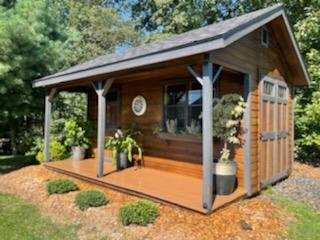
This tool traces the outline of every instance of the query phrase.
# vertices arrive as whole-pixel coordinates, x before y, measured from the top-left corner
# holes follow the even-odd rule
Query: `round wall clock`
[[[144,114],[146,110],[147,106],[145,98],[142,96],[137,96],[133,99],[132,104],[132,109],[133,113],[137,116],[140,116]]]

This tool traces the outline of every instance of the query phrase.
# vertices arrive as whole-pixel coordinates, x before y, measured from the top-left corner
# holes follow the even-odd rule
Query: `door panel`
[[[288,133],[288,93],[288,88],[285,82],[266,77],[260,83],[261,108],[260,119],[260,144],[261,148],[260,157],[260,164],[261,184],[266,185],[275,181],[283,177],[287,173],[288,167],[289,156],[288,152],[289,148]]]

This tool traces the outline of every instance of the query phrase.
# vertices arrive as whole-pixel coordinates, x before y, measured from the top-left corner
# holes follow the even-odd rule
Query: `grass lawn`
[[[315,209],[311,208],[305,204],[290,199],[282,198],[277,198],[276,203],[286,208],[289,212],[293,213],[297,220],[298,221],[289,223],[289,234],[288,238],[291,240],[315,240],[320,239],[320,211],[316,211]]]
[[[0,156],[0,175],[5,174],[10,172],[21,168],[26,166],[38,164],[38,161],[33,158],[35,157],[27,156],[23,156],[17,155],[19,156],[14,156],[10,155],[12,156]]]
[[[320,211],[312,208],[303,203],[287,198],[282,197],[277,195],[273,192],[272,188],[268,188],[265,192],[274,199],[275,203],[283,207],[293,214],[297,220],[289,223],[288,235],[288,239],[293,240],[316,240],[320,239]]]
[[[41,216],[36,207],[26,201],[12,195],[0,193],[0,238],[8,240],[18,240],[22,239],[27,240],[59,240],[63,239],[66,240],[77,239],[76,233],[79,226],[67,225],[60,224],[54,223],[49,219]]]

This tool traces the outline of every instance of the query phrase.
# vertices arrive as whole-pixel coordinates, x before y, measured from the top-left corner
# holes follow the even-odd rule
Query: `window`
[[[269,33],[267,28],[265,27],[261,29],[261,46],[267,48],[268,48],[269,42]]]
[[[278,97],[281,98],[286,98],[286,92],[287,88],[283,86],[279,86],[278,89]]]
[[[106,128],[109,129],[115,129],[119,127],[120,125],[120,90],[117,88],[113,88],[108,91],[106,98]]]
[[[185,131],[186,127],[192,124],[201,125],[201,120],[199,117],[202,111],[202,86],[196,81],[189,80],[183,82],[167,85],[164,88],[164,109],[163,124],[165,127],[168,120],[173,120],[177,122],[177,131]]]
[[[264,81],[263,84],[263,93],[267,95],[273,95],[273,92],[274,84],[270,82],[266,81]]]

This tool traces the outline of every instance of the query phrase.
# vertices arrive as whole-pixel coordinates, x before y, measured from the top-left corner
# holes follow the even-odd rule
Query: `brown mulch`
[[[311,178],[320,179],[320,167],[314,167],[310,165],[305,164],[295,161],[293,167],[293,176],[298,176],[302,177]]]
[[[291,216],[281,208],[275,205],[266,197],[260,196],[232,204],[215,212],[208,216],[203,215],[175,207],[172,207],[159,204],[160,210],[160,217],[156,220],[155,224],[143,227],[133,225],[124,227],[119,221],[118,216],[118,211],[121,206],[126,203],[137,200],[138,198],[100,187],[75,179],[74,180],[81,190],[92,188],[99,189],[109,197],[110,201],[107,205],[99,208],[91,208],[85,211],[82,211],[75,207],[73,203],[76,192],[60,195],[56,195],[48,196],[45,190],[46,183],[49,179],[62,178],[67,178],[66,176],[50,171],[41,166],[30,166],[8,174],[0,176],[0,192],[5,192],[18,195],[36,204],[44,215],[51,217],[53,220],[70,224],[82,224],[78,234],[80,239],[99,239],[100,237],[107,236],[111,239],[185,239],[207,239],[266,239],[270,240],[275,239],[281,239],[285,233],[283,231],[288,221],[292,220]]]

